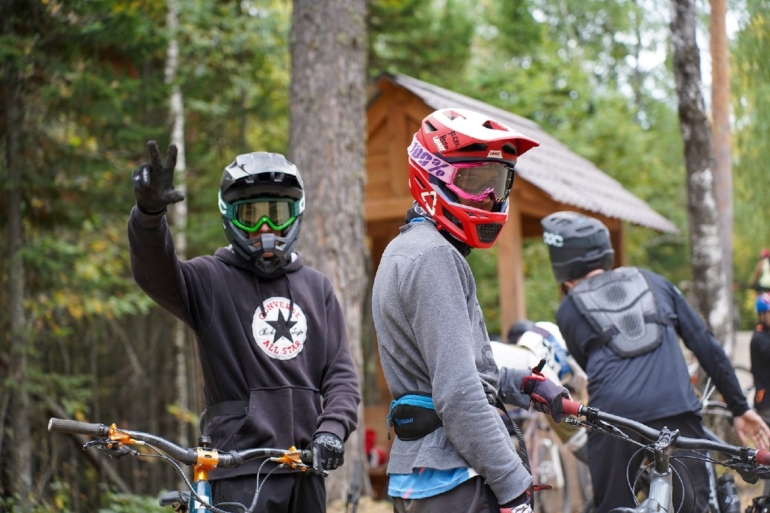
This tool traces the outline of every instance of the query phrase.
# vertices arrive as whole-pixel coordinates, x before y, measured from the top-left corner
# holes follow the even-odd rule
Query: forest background
[[[286,153],[289,139],[291,2],[280,0],[179,0],[179,67],[171,83],[163,76],[169,37],[164,3],[147,0],[86,0],[19,2],[5,0],[0,41],[0,63],[5,77],[11,71],[24,71],[24,106],[19,140],[10,140],[10,116],[2,116],[3,149],[17,143],[23,160],[22,192],[25,337],[28,367],[26,387],[34,401],[30,426],[35,510],[39,511],[133,511],[140,504],[149,511],[159,491],[176,487],[174,472],[161,464],[123,461],[116,465],[123,487],[68,442],[45,431],[48,416],[63,416],[97,422],[123,422],[134,428],[173,437],[181,421],[193,434],[202,402],[197,365],[189,366],[189,406],[176,403],[174,321],[135,286],[129,270],[125,224],[134,201],[130,174],[145,158],[145,141],[156,138],[164,150],[170,140],[169,96],[176,85],[184,95],[187,174],[187,256],[209,254],[226,243],[215,201],[222,169],[240,153],[262,150]],[[684,166],[671,61],[668,1],[656,0],[370,0],[367,17],[369,80],[386,71],[403,73],[483,101],[535,121],[570,148],[591,161],[680,227],[679,235],[664,235],[627,224],[625,241],[628,263],[656,270],[686,290],[691,277]],[[743,330],[753,327],[752,294],[746,286],[761,247],[770,244],[766,160],[770,119],[769,0],[735,0],[729,4],[733,128],[734,276],[739,285],[735,296]],[[13,275],[6,251],[0,264],[4,286],[0,292],[0,494],[8,502],[16,470],[9,464],[13,438],[9,435],[12,389],[9,288]],[[530,319],[552,319],[559,300],[543,243],[531,239],[524,248],[526,302]],[[490,333],[500,333],[495,249],[470,255]],[[708,4],[699,2],[701,49],[708,49]],[[4,114],[10,113],[8,81],[2,87]],[[8,244],[8,215],[2,215],[0,237]],[[9,190],[6,162],[2,162],[0,184]],[[6,213],[10,200],[3,194],[0,205]],[[190,343],[187,357],[197,358]]]

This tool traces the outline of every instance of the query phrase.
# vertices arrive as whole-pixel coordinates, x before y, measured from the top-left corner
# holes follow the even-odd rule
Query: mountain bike
[[[707,377],[703,390],[699,395],[702,403],[702,408],[701,412],[704,420],[704,429],[708,437],[720,440],[724,438],[730,441],[735,438],[732,426],[733,415],[726,403],[719,398],[713,397],[716,390],[709,377]],[[749,404],[753,404],[755,390],[752,373],[747,367],[740,365],[734,365],[733,367],[743,393]],[[713,466],[709,466],[712,493],[715,489],[716,476]],[[712,505],[712,511],[719,513],[719,509],[714,509],[715,499],[712,494],[710,501]],[[770,487],[770,483],[765,488],[766,492]],[[691,376],[694,374],[691,369]]]
[[[260,492],[270,474],[277,468],[284,468],[298,472],[316,472],[307,464],[312,463],[312,455],[309,450],[265,448],[255,448],[239,451],[222,452],[210,446],[211,440],[206,436],[200,437],[198,447],[183,448],[164,438],[153,434],[119,428],[114,424],[110,425],[81,422],[70,420],[50,418],[47,429],[52,432],[87,435],[96,438],[84,445],[83,449],[97,448],[116,460],[127,455],[139,457],[158,457],[171,464],[183,478],[189,492],[168,492],[161,497],[160,504],[174,507],[174,511],[196,513],[229,513],[219,508],[227,506],[239,508],[247,513],[254,512]],[[210,472],[216,468],[233,468],[255,459],[264,459],[263,466],[269,461],[278,464],[262,478],[256,478],[254,498],[250,506],[232,502],[211,505],[212,490],[208,477]],[[190,481],[180,464],[192,466],[194,482]],[[147,447],[152,453],[142,452],[132,447]],[[321,471],[325,477],[329,472]]]
[[[516,409],[506,411],[508,419],[504,417],[504,422],[508,428],[517,451],[521,454],[519,439],[512,431],[509,421],[515,422],[519,426],[527,451],[527,457],[534,483],[537,485],[550,488],[539,490],[536,496],[533,509],[537,513],[570,513],[570,490],[568,484],[568,475],[565,468],[561,442],[546,421],[544,416],[533,410]]]
[[[603,412],[596,408],[588,407],[568,399],[563,399],[563,410],[565,414],[577,417],[584,417],[584,421],[568,417],[566,420],[569,424],[619,438],[638,445],[651,456],[649,495],[641,504],[635,497],[636,507],[627,510],[642,513],[665,511],[671,513],[678,510],[673,509],[673,475],[677,473],[670,466],[670,460],[682,457],[673,455],[674,450],[679,449],[691,451],[686,457],[699,459],[735,470],[746,482],[754,483],[759,479],[770,479],[770,451],[737,446],[712,440],[691,438],[680,436],[678,430],[661,429],[657,430],[633,420]],[[650,442],[646,444],[641,444],[632,439],[620,429],[621,427],[634,432]],[[699,450],[705,450],[725,455],[730,458],[722,460],[697,452]],[[682,476],[677,476],[683,486],[687,486]],[[634,490],[634,484],[628,480],[629,489]]]

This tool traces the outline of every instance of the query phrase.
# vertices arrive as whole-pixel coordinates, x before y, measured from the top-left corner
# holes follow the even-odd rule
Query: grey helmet
[[[541,220],[541,225],[543,229],[543,238],[548,247],[552,269],[556,279],[560,283],[578,279],[597,269],[609,270],[612,266],[614,258],[614,251],[611,245],[609,231],[605,225],[597,219],[566,210],[549,215]]]
[[[279,275],[291,260],[291,255],[298,239],[305,202],[303,183],[298,169],[281,154],[264,152],[254,152],[237,156],[233,162],[225,168],[221,179],[218,202],[225,233],[235,253],[266,276]],[[280,230],[280,234],[263,233],[249,240],[248,233],[256,231],[268,216],[261,216],[260,212],[281,217],[277,222],[269,222],[272,229]],[[256,225],[248,226],[241,214],[251,209],[250,214]],[[265,257],[265,253],[272,253],[271,257]]]

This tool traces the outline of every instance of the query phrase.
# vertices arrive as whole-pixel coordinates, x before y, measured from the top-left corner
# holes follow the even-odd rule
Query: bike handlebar
[[[187,465],[194,465],[198,463],[200,452],[198,448],[184,448],[162,437],[148,433],[118,428],[101,424],[88,423],[71,420],[51,418],[48,425],[48,431],[53,432],[87,435],[97,437],[108,437],[117,443],[134,444],[138,442],[152,446],[162,451],[174,460]],[[216,454],[217,460],[215,466],[221,468],[232,468],[237,467],[248,461],[260,458],[281,458],[298,455],[298,459],[304,464],[312,464],[312,454],[310,450],[302,450],[263,448],[253,448],[240,451],[221,452],[215,449],[205,449]]]
[[[590,408],[567,398],[562,398],[562,410],[564,414],[575,416],[583,416],[591,420],[603,421],[630,429],[650,440],[659,439],[660,431],[633,420],[603,412],[595,408]],[[743,460],[754,461],[760,465],[770,465],[770,451],[762,449],[753,449],[746,447],[741,447],[709,440],[684,437],[678,437],[675,442],[676,447],[684,449],[692,449],[711,450],[738,457]]]

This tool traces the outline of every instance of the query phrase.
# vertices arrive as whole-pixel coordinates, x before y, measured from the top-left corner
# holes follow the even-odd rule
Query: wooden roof
[[[477,100],[399,73],[395,75],[385,74],[378,80],[378,91],[387,84],[404,89],[418,97],[432,110],[454,107],[465,108],[487,114],[518,130],[540,142],[540,147],[522,156],[517,165],[517,176],[542,191],[557,203],[572,206],[579,210],[597,214],[602,218],[612,218],[664,232],[677,233],[678,229],[673,223],[655,211],[646,203],[627,190],[617,181],[596,167],[593,163],[569,150],[566,146],[548,134],[535,122]]]

